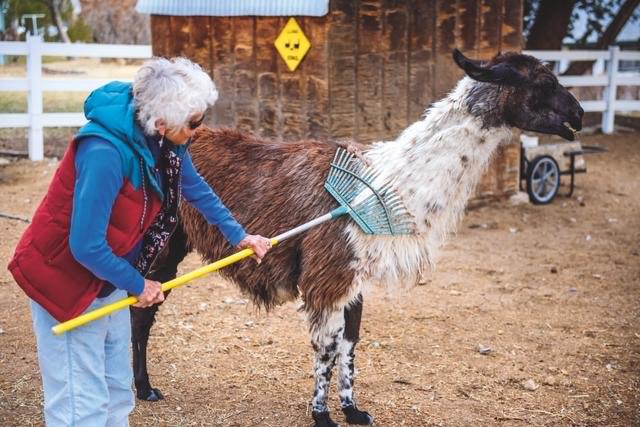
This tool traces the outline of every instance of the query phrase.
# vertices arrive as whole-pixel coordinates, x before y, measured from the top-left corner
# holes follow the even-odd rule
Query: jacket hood
[[[114,81],[94,90],[85,101],[84,106],[85,116],[90,122],[78,131],[78,137],[93,135],[102,137],[111,141],[117,140],[126,144],[150,166],[154,166],[155,161],[146,144],[144,133],[136,121],[136,113],[131,84],[118,81]]]

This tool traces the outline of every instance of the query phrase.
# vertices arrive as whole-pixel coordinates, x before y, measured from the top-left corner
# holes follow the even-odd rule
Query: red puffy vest
[[[31,223],[25,231],[16,248],[14,256],[9,265],[9,269],[18,284],[28,296],[42,306],[56,319],[62,322],[78,316],[88,307],[98,294],[104,282],[76,261],[70,252],[69,239],[75,177],[75,156],[77,144],[74,140],[69,146],[53,178],[46,195],[35,212]],[[142,189],[137,190],[125,179],[113,206],[107,230],[106,238],[115,255],[122,256],[128,253],[142,237],[161,208],[161,201],[154,192],[150,192],[149,202],[141,230],[140,223],[144,206],[144,194]]]

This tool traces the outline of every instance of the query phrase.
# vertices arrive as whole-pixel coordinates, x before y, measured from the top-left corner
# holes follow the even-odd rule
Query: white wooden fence
[[[0,79],[0,91],[28,91],[28,113],[8,114],[0,114],[0,127],[29,127],[28,146],[29,158],[33,160],[43,160],[43,127],[82,126],[86,121],[82,113],[43,113],[42,91],[90,91],[104,84],[110,80],[89,79],[57,80],[42,78],[42,56],[126,58],[150,58],[152,54],[150,45],[116,45],[45,43],[40,36],[29,36],[26,42],[0,42],[0,55],[27,55],[27,79]],[[622,51],[615,46],[606,51],[524,51],[544,61],[602,60],[607,62],[606,74],[598,75],[576,76],[560,76],[559,81],[566,86],[598,86],[605,87],[605,94],[603,100],[581,100],[582,107],[588,112],[603,112],[602,127],[604,133],[613,133],[615,111],[640,111],[640,100],[616,100],[616,86],[640,86],[640,74],[618,73],[619,60],[640,61],[640,51]]]
[[[27,36],[27,42],[0,42],[0,55],[25,55],[27,59],[27,78],[17,79],[0,78],[0,91],[27,91],[27,113],[0,114],[0,128],[28,127],[28,155],[31,160],[42,160],[44,155],[43,140],[43,127],[66,127],[82,126],[86,121],[83,113],[43,113],[43,91],[75,91],[88,92],[110,81],[112,79],[69,79],[65,80],[43,79],[42,74],[42,56],[81,57],[122,58],[150,58],[152,54],[150,45],[126,45],[45,43],[40,36]]]

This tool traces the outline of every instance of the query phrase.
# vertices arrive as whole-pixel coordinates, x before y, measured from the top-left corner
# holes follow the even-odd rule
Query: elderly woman
[[[71,143],[30,225],[21,238],[9,267],[16,281],[30,298],[45,400],[45,418],[47,425],[123,426],[128,424],[128,416],[134,405],[129,347],[130,337],[129,310],[123,310],[60,336],[53,336],[50,328],[55,324],[133,294],[137,296],[141,308],[163,301],[160,283],[145,279],[145,275],[175,229],[180,198],[194,205],[211,224],[216,226],[232,246],[252,248],[260,261],[270,246],[268,238],[248,234],[194,169],[187,147],[194,132],[203,122],[206,110],[217,100],[217,92],[209,76],[197,65],[183,58],[169,60],[157,58],[146,62],[136,74],[133,85],[114,81],[94,91],[85,102],[85,114],[89,122],[80,130]]]

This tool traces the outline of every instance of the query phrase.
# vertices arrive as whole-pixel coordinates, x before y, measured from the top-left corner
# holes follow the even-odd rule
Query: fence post
[[[27,60],[27,75],[29,87],[28,97],[27,101],[30,124],[28,135],[28,149],[29,159],[35,161],[43,160],[44,156],[43,141],[43,104],[42,81],[42,57],[41,53],[42,45],[42,37],[27,34],[27,45],[28,49]]]
[[[607,85],[604,92],[604,98],[606,105],[606,109],[602,115],[602,132],[605,134],[612,134],[614,131],[615,105],[617,94],[616,77],[617,77],[619,61],[618,57],[620,50],[618,46],[609,46],[609,57],[607,65]]]

